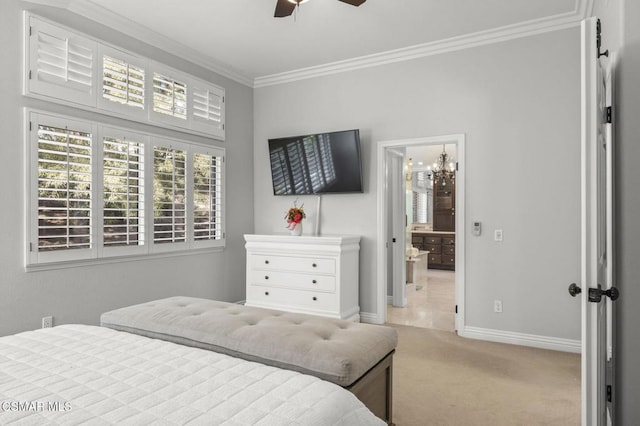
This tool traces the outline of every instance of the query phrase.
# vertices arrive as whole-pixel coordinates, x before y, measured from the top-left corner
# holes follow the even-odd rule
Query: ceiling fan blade
[[[365,2],[367,0],[338,0],[354,6],[359,6]]]
[[[285,17],[290,16],[293,12],[297,4],[292,3],[287,0],[277,0],[275,10],[274,17]]]

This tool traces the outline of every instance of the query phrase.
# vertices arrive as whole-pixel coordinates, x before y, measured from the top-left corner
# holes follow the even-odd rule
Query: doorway
[[[459,329],[464,322],[464,134],[382,142],[378,146],[379,235],[378,256],[378,311],[381,322],[388,322],[454,331]],[[433,229],[433,221],[441,206],[432,199],[431,207],[427,198],[429,186],[433,189],[433,180],[428,183],[425,179],[434,179],[432,161],[426,158],[437,158],[443,151],[443,147],[455,169],[455,193],[452,206],[455,210],[455,220],[451,222],[452,230]],[[404,155],[404,166],[402,174],[394,172],[393,160],[399,153]],[[405,194],[402,200],[398,201],[397,193]],[[418,152],[424,152],[424,158],[418,158]],[[414,164],[409,164],[409,157]],[[391,306],[387,312],[388,302]]]

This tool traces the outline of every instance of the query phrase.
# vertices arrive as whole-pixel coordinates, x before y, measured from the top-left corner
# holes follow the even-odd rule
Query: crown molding
[[[244,85],[253,87],[253,79],[241,73],[223,65],[209,57],[205,56],[200,52],[148,28],[121,15],[113,12],[89,0],[67,0],[62,3],[62,8],[79,15],[105,25],[128,36],[132,37],[157,47],[171,54]],[[46,4],[55,3],[50,0],[26,0],[33,3]],[[60,7],[59,1],[56,7]]]
[[[576,0],[575,10],[570,12],[539,19],[488,30],[393,50],[296,70],[259,77],[254,80],[253,88],[258,88],[282,84],[366,68],[389,64],[471,48],[530,36],[575,27],[579,25],[587,8],[583,5],[594,0]]]

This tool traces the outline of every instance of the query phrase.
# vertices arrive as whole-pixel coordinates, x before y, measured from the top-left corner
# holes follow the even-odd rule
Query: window
[[[111,247],[131,247],[133,253],[136,247],[145,246],[145,187],[144,183],[145,163],[145,136],[132,134],[129,138],[125,136],[112,136],[123,133],[115,130],[105,129],[103,133],[102,144],[102,193],[103,197],[102,210],[102,224],[103,246],[108,254]]]
[[[193,236],[195,241],[202,241],[221,240],[223,236],[222,221],[222,198],[223,190],[222,186],[223,166],[223,158],[220,153],[213,153],[210,151],[196,152],[193,155],[193,205],[194,227]]]
[[[196,82],[193,84],[192,99],[192,110],[193,120],[192,127],[196,130],[209,131],[213,128],[219,134],[224,134],[224,91],[219,88],[212,87],[207,87],[201,83]]]
[[[25,44],[25,56],[27,63],[25,78],[25,94],[52,102],[68,104],[88,110],[121,118],[225,140],[225,90],[217,86],[180,71],[90,38],[60,25],[26,13]]]
[[[116,49],[112,49],[105,46],[100,46],[101,68],[101,80],[100,84],[102,91],[98,99],[98,107],[105,110],[126,114],[129,119],[133,116],[142,119],[147,117],[145,92],[146,61]]]
[[[145,254],[224,246],[224,149],[204,147],[184,140],[166,140],[153,135],[134,132],[43,112],[26,111],[29,126],[29,215],[27,257],[27,265],[137,254]]]
[[[68,30],[52,25],[32,16],[29,20],[28,41],[25,45],[28,50],[26,56],[29,60],[27,72],[27,88],[28,92],[65,100],[74,103],[90,106],[96,106],[95,93],[94,73],[97,44],[93,41]]]
[[[186,241],[186,151],[170,147],[154,146],[154,160],[153,180],[154,225],[153,236],[154,243],[158,244],[184,242]]]
[[[186,83],[175,78],[154,71],[153,78],[153,111],[163,115],[183,120],[187,120],[187,87]]]

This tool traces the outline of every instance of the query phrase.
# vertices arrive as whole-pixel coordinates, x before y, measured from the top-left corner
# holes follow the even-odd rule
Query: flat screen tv
[[[274,195],[298,195],[363,192],[360,150],[359,129],[273,139],[269,139],[269,151]]]

